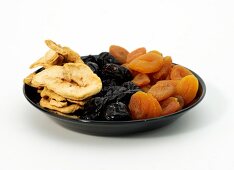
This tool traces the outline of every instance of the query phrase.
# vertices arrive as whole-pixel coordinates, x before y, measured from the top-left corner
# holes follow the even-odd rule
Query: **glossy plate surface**
[[[199,87],[197,95],[193,103],[181,110],[173,114],[156,118],[140,120],[124,121],[98,121],[88,120],[74,119],[62,116],[55,113],[47,109],[43,108],[39,105],[40,97],[36,89],[29,86],[24,83],[23,88],[24,95],[29,102],[36,108],[40,110],[49,116],[58,123],[63,126],[69,129],[80,132],[89,134],[98,135],[110,136],[123,135],[131,134],[139,132],[147,131],[159,128],[169,124],[187,112],[201,102],[205,95],[206,91],[206,87],[204,81],[196,73],[192,71],[192,72],[197,78],[199,82]]]

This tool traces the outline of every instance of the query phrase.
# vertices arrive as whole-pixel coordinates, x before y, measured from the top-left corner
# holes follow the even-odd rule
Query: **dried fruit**
[[[105,64],[107,65],[103,66],[102,71],[102,78],[106,79],[109,78],[115,79],[121,82],[126,81],[128,81],[132,79],[132,76],[129,70],[124,67],[123,67],[119,65],[110,63],[111,64]]]
[[[137,71],[141,73],[152,73],[160,70],[163,64],[163,58],[162,56],[158,54],[153,52],[150,52],[138,57],[130,62],[128,66],[129,66],[130,69]]]
[[[127,56],[129,53],[125,48],[115,45],[111,45],[109,48],[109,51],[112,56],[113,56],[122,64],[126,62]]]
[[[132,81],[132,82],[138,86],[144,86],[150,83],[150,79],[147,74],[142,73],[138,73],[134,78]]]
[[[130,118],[131,118],[129,113],[128,110],[127,106],[123,103],[121,102],[118,102],[114,103],[107,105],[106,110],[104,112],[104,118],[107,120],[111,121],[130,120]]]
[[[196,96],[198,90],[199,84],[197,78],[193,75],[189,75],[184,77],[178,82],[177,88],[176,86],[176,90],[177,94],[183,97],[185,104],[186,105],[190,103]]]
[[[172,60],[170,56],[167,56],[163,58],[163,65],[161,69],[157,72],[153,74],[153,78],[157,80],[165,80],[170,73],[172,64]]]
[[[149,84],[141,87],[142,91],[146,92],[147,93],[152,86]]]
[[[99,66],[101,68],[107,64],[113,63],[114,64],[120,64],[118,60],[113,57],[110,53],[106,52],[103,52],[98,55],[96,60],[98,61],[96,62]]]
[[[162,111],[162,109],[158,101],[150,94],[148,94],[144,92],[139,91],[132,95],[132,96],[129,103],[129,107],[132,119],[144,119],[158,117],[161,115]]]
[[[127,55],[126,63],[129,63],[133,60],[142,55],[146,54],[146,49],[143,47],[139,48],[138,48]]]
[[[180,103],[179,103],[177,98],[175,97],[170,97],[165,100],[161,102],[160,102],[162,109],[162,115],[168,115],[176,112],[181,109]]]
[[[179,80],[188,75],[192,75],[192,74],[189,70],[184,67],[180,65],[174,65],[172,69],[170,75],[171,80]]]
[[[176,88],[178,81],[174,80],[163,80],[159,81],[149,89],[148,93],[152,94],[158,101],[161,101],[166,99],[171,96],[173,96],[176,92]]]

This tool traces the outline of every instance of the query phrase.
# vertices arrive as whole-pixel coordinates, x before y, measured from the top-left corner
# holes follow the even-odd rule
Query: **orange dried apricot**
[[[129,104],[129,108],[131,115],[132,119],[145,119],[149,118],[158,117],[161,115],[162,111],[162,109],[158,101],[150,94],[148,94],[144,92],[139,91],[135,93],[131,96],[131,98]]]
[[[109,48],[109,53],[114,57],[122,64],[126,62],[127,55],[130,53],[124,48],[116,45],[111,45]]]
[[[142,85],[141,90],[147,93],[151,87],[151,85],[149,83],[148,85],[143,86]]]
[[[150,80],[147,74],[142,73],[138,73],[133,79],[132,82],[138,86],[144,86],[150,83]]]
[[[136,58],[142,55],[146,54],[146,49],[143,47],[139,48],[138,48],[127,55],[126,63],[128,63],[135,59]]]
[[[136,71],[130,69],[128,64],[127,63],[123,63],[125,64],[120,65],[126,68],[131,72],[132,76],[135,76],[140,73]]]
[[[178,81],[176,80],[163,80],[159,81],[149,89],[148,93],[152,94],[158,101],[161,101],[166,99],[171,96],[173,96],[176,92],[176,88]]]
[[[153,78],[157,80],[161,80],[166,79],[169,74],[170,74],[172,63],[172,58],[169,56],[167,56],[163,58],[163,65],[161,69],[157,72],[153,74]]]
[[[141,73],[152,73],[157,71],[160,70],[163,64],[163,57],[160,55],[154,52],[151,52],[147,53],[138,57],[130,62],[129,64],[129,68],[133,70],[137,71]]]
[[[181,96],[182,96],[183,100],[184,98],[185,105],[189,104],[196,96],[198,89],[199,84],[197,78],[193,75],[188,75],[184,77],[178,82],[176,89],[177,94]]]
[[[158,54],[162,56],[163,56],[162,53],[156,50],[151,50],[153,51],[149,51],[157,54]]]
[[[191,71],[190,71],[186,68],[180,65],[174,65],[172,69],[170,75],[171,80],[179,80],[188,75],[192,75]]]
[[[176,95],[172,97],[178,98],[177,99],[181,107],[181,110],[183,108],[185,104],[184,101],[183,97],[179,95]]]
[[[162,115],[168,115],[176,112],[181,109],[180,103],[179,103],[177,98],[175,97],[170,97],[165,100],[161,102],[160,102],[162,109]]]

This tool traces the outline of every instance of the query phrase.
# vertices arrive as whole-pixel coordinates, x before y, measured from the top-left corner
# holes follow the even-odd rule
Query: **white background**
[[[234,5],[232,0],[202,0],[198,1],[174,0],[164,0],[106,1],[102,0],[94,1],[89,0],[77,1],[60,0],[54,1],[23,1],[0,0],[0,70],[1,80],[0,87],[1,91],[0,106],[0,169],[34,170],[51,170],[86,169],[105,170],[109,169],[118,170],[132,169],[137,170],[144,169],[177,170],[218,170],[222,169],[229,170],[234,169],[234,114],[233,110],[234,102],[233,84],[234,32]],[[55,123],[41,112],[37,110],[27,102],[23,95],[22,88],[22,79],[34,70],[28,70],[29,65],[46,52],[47,48],[44,43],[44,39],[51,39],[63,45],[68,46],[77,51],[82,55],[99,53],[108,50],[109,45],[116,44],[125,47],[130,51],[138,47],[144,46],[149,50],[157,49],[165,55],[171,55],[174,61],[195,71],[205,80],[207,87],[207,93],[202,103],[172,124],[162,129],[138,135],[123,137],[103,137],[86,135],[67,130]]]

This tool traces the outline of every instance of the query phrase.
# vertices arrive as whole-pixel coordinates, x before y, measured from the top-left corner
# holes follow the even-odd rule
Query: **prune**
[[[115,79],[122,82],[126,81],[130,81],[132,78],[132,76],[129,70],[126,68],[122,66],[115,64],[109,63],[111,64],[106,64],[102,69],[102,77],[106,79],[106,78],[110,78]]]
[[[141,89],[139,87],[132,82],[130,81],[126,81],[128,82],[124,82],[122,85],[122,86],[127,88],[129,90],[134,90],[138,91]]]
[[[82,56],[81,58],[85,63],[92,62],[97,63],[97,57],[98,59],[99,55],[89,55],[87,56]]]
[[[98,75],[99,75],[99,67],[96,63],[92,62],[87,62],[86,65],[88,65],[93,72]]]
[[[105,97],[109,98],[108,99],[108,102],[120,101],[125,103],[128,104],[131,96],[136,92],[140,90],[139,88],[135,88],[135,87],[131,89],[125,88],[127,87],[119,86],[112,86],[111,88],[110,86],[106,93]]]
[[[106,120],[113,121],[126,120],[130,120],[130,115],[128,111],[127,107],[124,103],[120,102],[115,102],[117,103],[113,103],[109,105],[107,105],[106,110],[104,112],[104,116]]]
[[[120,101],[123,97],[124,99],[125,93],[123,93],[127,91],[127,88],[120,86],[112,86],[110,87],[109,87],[108,91],[107,91],[105,96],[108,98],[108,101],[113,101],[111,102],[116,101]]]
[[[106,52],[102,52],[102,54],[101,52],[97,58],[97,63],[101,69],[104,65],[105,65],[109,63],[120,64],[118,61],[118,60],[115,59],[110,53]]]
[[[92,120],[100,120],[101,118],[101,113],[102,113],[107,101],[107,98],[103,97],[95,97],[93,98],[92,98],[88,101],[87,102],[84,106],[83,116],[82,114],[80,117],[81,119]]]

